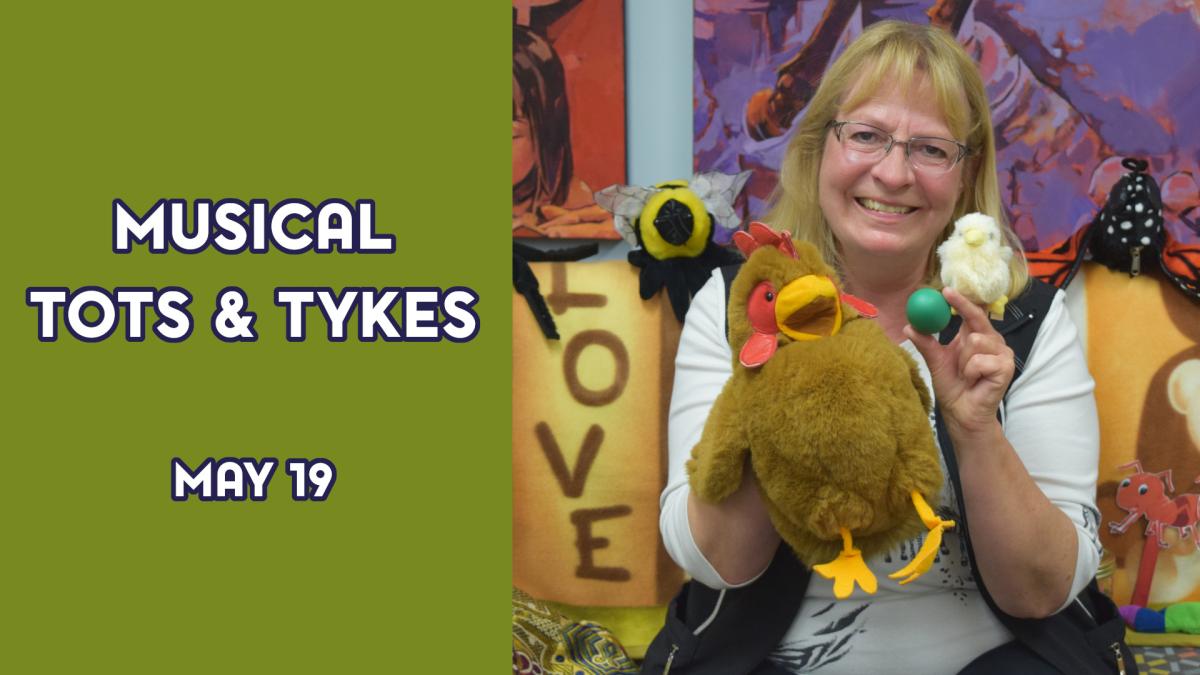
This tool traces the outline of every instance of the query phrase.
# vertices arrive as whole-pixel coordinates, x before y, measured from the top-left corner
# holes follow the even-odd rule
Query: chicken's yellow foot
[[[1007,296],[1003,295],[988,306],[988,311],[991,318],[995,320],[1003,320],[1005,308],[1007,304],[1008,300]]]
[[[875,576],[865,564],[860,550],[854,548],[850,532],[845,528],[839,528],[843,541],[843,550],[834,560],[824,564],[814,565],[812,569],[826,578],[834,580],[834,594],[837,599],[844,599],[850,596],[856,582],[867,594],[874,594],[877,589],[877,580]]]
[[[900,584],[905,586],[930,570],[942,539],[944,530],[954,528],[955,521],[940,519],[928,505],[920,493],[914,490],[911,495],[913,503],[922,521],[930,531],[919,551],[910,563],[903,568],[889,575],[893,579],[901,579]]]

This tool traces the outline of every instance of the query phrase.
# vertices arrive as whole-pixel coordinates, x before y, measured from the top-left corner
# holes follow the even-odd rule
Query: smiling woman
[[[995,167],[995,146],[987,96],[976,66],[948,33],[923,26],[890,21],[880,29],[866,31],[828,70],[797,126],[780,169],[780,178],[767,221],[819,246],[825,258],[847,274],[844,256],[849,253],[836,240],[837,217],[824,209],[838,187],[830,183],[854,178],[852,166],[862,169],[862,180],[847,186],[840,213],[876,216],[899,209],[914,209],[900,218],[906,228],[915,221],[928,222],[930,228],[940,228],[932,245],[948,236],[952,221],[972,211],[988,214],[1001,224],[1008,244],[1019,252],[1021,244],[1006,223]],[[864,137],[846,135],[843,120],[869,125],[893,141],[908,139],[902,157],[892,157],[890,143],[883,143],[885,152],[866,153],[846,147],[847,142],[861,145]],[[937,285],[937,261],[931,247],[911,253],[923,256],[924,269],[913,268],[911,259],[903,262],[916,277],[909,283]],[[948,151],[952,143],[957,161],[935,171],[913,156],[913,150]],[[1013,262],[1013,298],[1023,287],[1028,276],[1022,261]],[[914,148],[911,137],[941,139]],[[889,281],[899,261],[888,259]],[[897,336],[902,323],[891,328]],[[872,208],[858,203],[870,199]]]
[[[953,134],[944,121],[927,77],[920,77],[906,88],[894,83],[876,91],[875,96],[854,107],[842,110],[838,116],[865,122],[845,124],[833,122],[826,138],[819,174],[819,205],[838,246],[843,272],[850,284],[875,282],[853,279],[857,271],[886,273],[891,284],[897,269],[910,275],[903,283],[916,286],[925,282],[930,251],[952,219],[964,178],[957,142],[945,139]],[[880,256],[888,256],[886,269],[870,262]],[[923,147],[917,159],[910,150],[913,144]],[[895,136],[909,139],[895,149]],[[938,139],[927,142],[920,137]]]
[[[950,34],[936,27],[885,20],[868,27],[824,73],[787,148],[767,222],[817,247],[840,277],[841,289],[878,308],[874,322],[917,361],[923,387],[935,398],[937,438],[947,469],[935,515],[960,523],[937,546],[920,534],[872,557],[870,567],[897,574],[927,547],[938,551],[933,571],[905,586],[881,574],[877,591],[838,595],[833,581],[812,575],[783,547],[763,498],[763,485],[781,478],[746,472],[724,501],[708,501],[693,491],[685,468],[741,350],[722,329],[735,323],[739,290],[716,276],[695,296],[680,339],[671,409],[669,480],[662,497],[661,527],[666,550],[694,579],[674,608],[684,610],[660,636],[663,654],[647,653],[647,663],[688,667],[687,672],[956,673],[1114,673],[1117,659],[1133,660],[1122,648],[1115,608],[1090,590],[1099,560],[1094,497],[1099,447],[1093,382],[1061,293],[1029,280],[1022,255],[1011,256],[1009,296],[1033,311],[1007,315],[1004,336],[978,306],[950,288],[940,293],[960,317],[938,336],[919,334],[906,321],[907,300],[919,287],[941,287],[936,250],[961,216],[976,212],[992,217],[1009,247],[1020,250],[1000,203],[988,97],[976,65]],[[739,643],[741,663],[696,663],[707,644]],[[1087,646],[1099,618],[1115,619],[1118,631],[1100,652]],[[1011,330],[1022,326],[1033,330],[1018,378]],[[879,420],[843,419],[835,404],[812,425],[877,425]],[[886,465],[887,459],[856,456],[856,461]]]

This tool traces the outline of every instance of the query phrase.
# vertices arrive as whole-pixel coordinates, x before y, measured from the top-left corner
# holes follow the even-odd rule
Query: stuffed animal
[[[1119,607],[1119,612],[1127,625],[1136,631],[1146,633],[1177,633],[1200,634],[1200,602],[1182,602],[1159,609],[1132,605],[1123,605]]]
[[[1149,164],[1145,159],[1128,157],[1119,162],[1128,171],[1112,187],[1104,205],[1093,220],[1066,239],[1041,250],[1026,252],[1031,276],[1065,289],[1073,278],[1083,260],[1088,256],[1110,268],[1126,272],[1132,277],[1151,267],[1156,259],[1161,271],[1182,291],[1194,300],[1200,300],[1200,242],[1179,240],[1164,223],[1164,206],[1159,186],[1148,170]],[[1195,229],[1194,222],[1186,219],[1187,210],[1178,215],[1185,225]]]
[[[696,174],[688,181],[667,181],[651,188],[625,185],[611,185],[595,194],[596,203],[613,213],[615,228],[630,246],[628,261],[640,269],[640,296],[647,301],[665,287],[677,320],[683,321],[692,297],[708,280],[716,267],[740,262],[736,252],[724,248],[719,244],[729,241],[730,233],[742,224],[732,204],[752,172],[744,171],[735,175],[713,172]]]
[[[937,252],[941,265],[941,279],[944,285],[954,288],[975,304],[985,306],[993,319],[1002,319],[1008,299],[1006,294],[1011,283],[1010,262],[1014,251],[1004,242],[1001,231],[993,218],[981,213],[970,213],[956,220],[951,236],[938,247]]]
[[[774,526],[803,562],[834,582],[835,597],[848,597],[856,584],[873,594],[878,582],[863,560],[927,528],[931,531],[911,563],[891,576],[906,584],[930,569],[945,529],[955,524],[937,517],[927,502],[940,493],[943,475],[928,419],[931,401],[915,363],[904,350],[890,342],[878,325],[860,315],[874,310],[869,304],[839,291],[835,275],[814,248],[756,223],[734,237],[740,249],[751,254],[731,285],[728,309],[729,338],[735,352],[732,376],[715,402],[700,439],[687,465],[691,487],[698,497],[716,504],[740,487],[747,452]]]

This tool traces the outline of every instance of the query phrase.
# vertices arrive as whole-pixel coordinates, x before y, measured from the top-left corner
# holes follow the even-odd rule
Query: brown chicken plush
[[[928,419],[931,400],[914,361],[870,320],[874,307],[839,290],[835,275],[813,247],[754,222],[749,233],[738,233],[736,243],[749,257],[732,283],[728,308],[729,340],[735,351],[733,374],[716,400],[687,467],[692,488],[699,498],[716,504],[740,487],[747,452],[775,528],[805,564],[834,582],[835,597],[848,598],[855,584],[874,594],[878,582],[863,560],[929,528],[929,533],[914,560],[890,577],[907,584],[930,569],[944,531],[955,523],[937,517],[927,502],[940,493],[943,475]]]

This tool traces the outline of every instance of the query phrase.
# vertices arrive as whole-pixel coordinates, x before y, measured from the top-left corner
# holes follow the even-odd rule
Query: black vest
[[[800,610],[811,573],[783,543],[765,573],[750,586],[719,591],[690,580],[668,606],[666,624],[648,648],[641,670],[643,674],[670,672],[679,675],[731,675],[780,673],[766,658],[777,647]],[[1071,675],[1117,672],[1117,652],[1122,655],[1126,673],[1136,675],[1135,659],[1124,642],[1125,625],[1111,600],[1099,592],[1094,579],[1068,608],[1045,619],[1018,619],[999,610],[984,584],[975,563],[955,453],[939,412],[935,410],[937,436],[960,508],[956,529],[966,544],[970,563],[979,591],[994,615],[1014,634],[1015,638],[1062,672]],[[1015,355],[1014,382],[1020,373],[1057,289],[1034,279],[1024,293],[1007,305],[1004,319],[995,325]],[[956,315],[938,337],[944,345],[956,335],[961,321]],[[729,285],[740,264],[722,268],[728,297]]]

